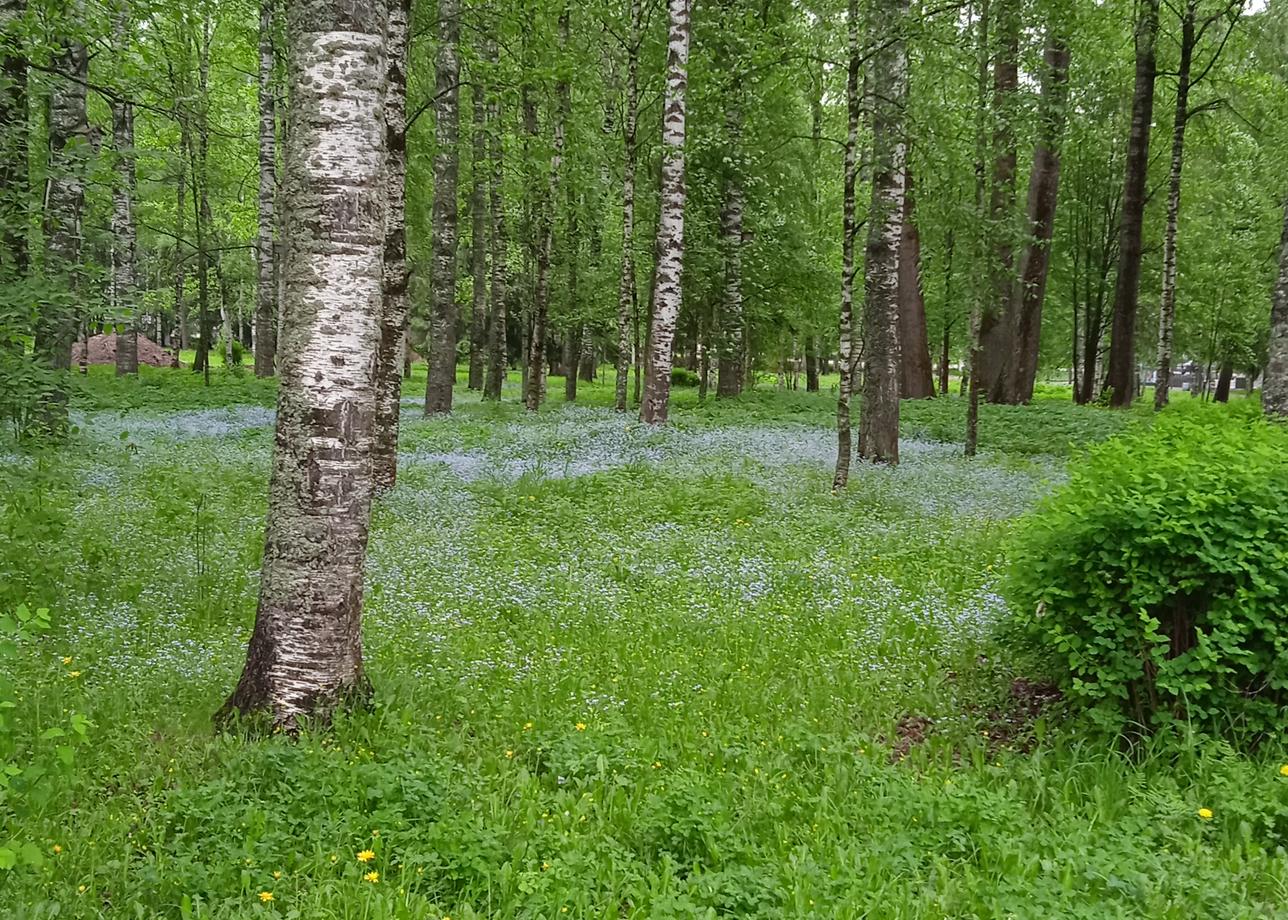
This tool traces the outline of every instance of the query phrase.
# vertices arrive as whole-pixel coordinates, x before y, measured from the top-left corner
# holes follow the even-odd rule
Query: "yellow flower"
[[[81,671],[77,670],[69,671],[67,676],[71,679],[75,679],[81,676]]]
[[[506,758],[513,758],[514,754],[513,750],[506,750],[505,753]]]
[[[62,850],[61,845],[55,844],[52,848],[53,854],[61,854]]]
[[[1288,764],[1283,764],[1280,768],[1279,772],[1281,776],[1288,777]]]
[[[375,857],[374,851],[368,850],[363,850],[358,853],[356,858],[360,862],[367,863]]]
[[[373,884],[378,882],[380,877],[378,871],[372,870],[364,875],[363,879],[368,882]]]
[[[78,894],[83,894],[87,890],[87,886],[83,885],[78,886],[77,890]]]
[[[64,656],[61,660],[63,665],[70,665],[74,659],[69,656]]]
[[[330,859],[331,862],[334,863],[338,861],[338,856],[335,854],[331,854]]]
[[[274,879],[281,879],[282,875],[282,871],[275,871],[271,874],[273,874]]]
[[[272,892],[266,891],[261,891],[258,896],[260,901],[264,903],[272,902],[274,899]]]
[[[533,723],[529,721],[524,724],[523,729],[525,731],[530,731],[533,727]]]
[[[654,761],[652,765],[653,769],[660,769],[662,765],[659,761]]]
[[[547,861],[543,861],[542,866],[542,870],[545,871],[549,869],[552,865]]]
[[[575,725],[576,730],[580,732],[585,731],[586,727],[586,723],[582,722],[577,722]]]
[[[1211,820],[1213,817],[1213,813],[1211,809],[1204,807],[1198,809],[1197,813],[1200,818],[1205,821]]]

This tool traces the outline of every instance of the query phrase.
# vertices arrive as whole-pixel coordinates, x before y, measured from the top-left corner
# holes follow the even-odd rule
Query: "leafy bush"
[[[671,381],[673,386],[682,387],[697,387],[700,383],[700,378],[697,373],[686,368],[680,367],[673,367],[671,374]]]
[[[1288,700],[1288,433],[1244,412],[1199,413],[1184,409],[1165,413],[1153,426],[1133,431],[1094,448],[1074,465],[1070,481],[1027,519],[1015,536],[1008,590],[1023,629],[1056,661],[1071,699],[1086,704],[1095,720],[1110,731],[1148,731],[1182,718],[1245,736],[1279,729]]]

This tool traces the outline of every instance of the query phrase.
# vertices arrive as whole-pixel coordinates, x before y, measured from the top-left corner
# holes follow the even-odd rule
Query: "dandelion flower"
[[[524,724],[523,729],[525,731],[530,731],[533,727],[533,723],[529,721]]]
[[[55,844],[52,848],[53,853],[57,855],[62,853],[62,849],[61,845]]]
[[[508,759],[513,758],[514,754],[514,750],[505,750],[505,757]]]
[[[64,656],[61,660],[63,665],[70,665],[74,659],[71,656]]]
[[[1288,777],[1288,764],[1285,764],[1280,767],[1279,772],[1281,776]]]
[[[378,882],[380,877],[378,871],[372,870],[364,875],[363,879],[368,882],[374,884]]]
[[[586,723],[582,722],[577,722],[575,725],[575,729],[580,732],[586,730]]]
[[[359,862],[366,863],[373,859],[375,855],[373,851],[369,849],[366,849],[359,852],[356,857]]]
[[[81,677],[81,671],[77,670],[69,671],[67,676],[71,679],[75,679]]]
[[[261,891],[258,896],[259,900],[263,903],[268,903],[273,901],[274,899],[273,893],[268,891]]]
[[[1205,821],[1210,821],[1213,817],[1213,813],[1211,809],[1204,807],[1198,809],[1197,813],[1200,818]]]
[[[274,879],[281,879],[283,873],[279,870],[272,873]]]
[[[88,887],[82,884],[78,886],[77,890],[78,894],[84,894]]]

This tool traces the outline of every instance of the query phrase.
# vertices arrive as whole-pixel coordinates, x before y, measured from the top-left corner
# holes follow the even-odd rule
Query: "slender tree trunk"
[[[848,57],[846,90],[847,112],[847,133],[844,150],[842,242],[842,268],[839,325],[839,371],[837,424],[838,432],[838,452],[833,481],[833,492],[846,487],[853,455],[851,399],[855,369],[853,294],[855,266],[854,247],[858,230],[856,212],[856,189],[858,174],[858,136],[862,101],[859,90],[859,78],[862,65],[859,40],[859,0],[849,0],[847,12]]]
[[[986,295],[977,281],[970,312],[966,360],[960,385],[968,397],[964,450],[967,459],[976,456],[978,443],[978,414],[982,388],[980,368],[983,357],[983,327]],[[985,161],[986,149],[985,119],[988,89],[990,5],[989,0],[980,0],[980,10],[977,25],[977,67],[976,144],[976,194],[975,209],[981,224],[986,221],[985,203],[986,199]],[[982,253],[988,253],[986,232],[980,239]]]
[[[1070,52],[1062,36],[1050,32],[1044,57],[1044,78],[1039,114],[1041,129],[1035,152],[1028,193],[1027,222],[1030,239],[1021,259],[1019,288],[1016,292],[1014,358],[1010,366],[1012,371],[1005,394],[1005,401],[1012,403],[1028,403],[1033,397],[1040,349],[1041,323],[1055,219],[1060,171],[1059,147],[1064,121],[1067,95]]]
[[[1262,404],[1263,410],[1268,417],[1279,421],[1288,422],[1288,198],[1284,206],[1284,226],[1280,247],[1277,279],[1272,292],[1269,346],[1269,357],[1263,379]]]
[[[29,267],[26,227],[30,193],[28,158],[29,131],[28,126],[27,60],[21,49],[25,47],[23,28],[26,12],[26,0],[3,0],[0,4],[0,247],[0,280],[26,277]]]
[[[487,228],[489,217],[486,198],[488,163],[485,84],[482,73],[476,71],[471,87],[473,122],[473,135],[471,169],[471,247],[472,297],[468,389],[483,390],[485,370],[487,291],[488,274],[487,265]]]
[[[869,45],[880,48],[873,57],[874,95],[872,104],[873,164],[872,192],[865,259],[864,372],[858,451],[860,458],[881,463],[897,464],[899,459],[900,375],[900,245],[905,212],[906,143],[904,135],[903,112],[907,97],[908,63],[904,32],[909,9],[909,0],[878,0],[870,10]],[[921,348],[925,348],[924,314],[920,328]],[[927,354],[923,370],[929,384],[929,362]]]
[[[900,394],[902,398],[915,399],[932,398],[935,394],[933,372],[930,356],[926,314],[920,274],[921,250],[920,237],[916,223],[911,169],[905,169],[905,184],[898,251],[898,308],[900,353]]]
[[[622,253],[617,316],[617,354],[615,372],[615,407],[618,412],[627,411],[627,390],[629,371],[633,363],[632,327],[637,315],[637,291],[635,275],[634,248],[636,137],[638,114],[638,77],[640,34],[640,0],[629,0],[630,28],[627,51],[628,57],[625,96],[623,185],[622,190]]]
[[[57,372],[71,369],[71,352],[78,328],[77,312],[72,300],[80,286],[79,277],[83,248],[82,221],[85,197],[85,167],[90,148],[90,135],[86,108],[87,50],[77,37],[60,37],[53,63],[55,71],[68,76],[55,78],[50,93],[48,123],[48,160],[44,216],[45,272],[70,292],[67,298],[50,300],[43,305],[35,327],[35,356]],[[61,434],[66,428],[68,395],[60,375],[56,389],[46,401],[43,424],[53,434]],[[80,8],[76,6],[72,19],[80,19]],[[78,23],[72,22],[71,32],[75,32]]]
[[[136,301],[136,229],[134,211],[136,176],[134,150],[134,119],[133,104],[127,101],[115,102],[112,107],[116,181],[113,189],[112,246],[112,285],[117,323],[115,370],[117,376],[138,374],[138,307]]]
[[[186,202],[188,161],[187,151],[189,146],[185,133],[181,132],[181,151],[176,198],[175,245],[174,252],[175,258],[173,288],[174,303],[177,319],[180,349],[185,350],[191,348],[190,323],[185,288],[187,270],[182,246],[185,240],[187,208]]]
[[[583,323],[576,317],[582,312],[578,299],[579,271],[580,228],[578,216],[578,195],[573,183],[569,181],[566,185],[567,211],[567,244],[565,248],[566,255],[568,307],[569,314],[572,318],[565,333],[563,368],[565,381],[565,402],[576,402],[578,366],[582,348]],[[571,120],[571,94],[569,86],[566,82],[561,85],[560,99],[561,119],[565,124]]]
[[[1154,398],[1155,410],[1162,410],[1169,402],[1172,367],[1177,275],[1177,239],[1181,198],[1184,139],[1189,114],[1188,101],[1195,36],[1197,0],[1187,0],[1183,15],[1176,103],[1174,113],[1168,188],[1167,213],[1163,252],[1163,279],[1159,315],[1158,361]]]
[[[427,384],[424,411],[427,416],[451,411],[456,368],[456,331],[457,313],[455,299],[457,260],[457,191],[459,166],[458,133],[459,60],[458,56],[460,0],[439,0],[438,9],[439,44],[435,86],[436,152],[434,161],[433,244],[431,283],[432,308],[429,335]]]
[[[544,396],[545,374],[544,364],[550,293],[550,274],[553,251],[554,215],[561,174],[565,140],[566,99],[570,91],[567,77],[561,77],[555,92],[562,102],[557,106],[553,123],[553,147],[550,164],[547,189],[536,205],[537,238],[536,267],[533,302],[533,313],[528,356],[528,371],[525,395],[525,408],[531,412],[537,411]],[[566,4],[559,20],[559,45],[561,53],[567,49],[570,12]]]
[[[993,66],[993,169],[990,206],[990,231],[992,235],[991,293],[981,317],[980,331],[982,352],[979,363],[972,368],[972,374],[978,374],[982,393],[990,402],[1006,402],[1006,384],[1013,358],[1015,319],[1012,309],[1016,284],[1013,231],[1016,191],[1017,148],[1016,135],[1020,17],[1019,0],[996,0],[993,6],[998,33],[998,46]]]
[[[806,392],[819,392],[819,358],[817,350],[817,338],[807,334],[805,348]]]
[[[490,124],[491,172],[489,187],[489,208],[492,222],[491,243],[492,252],[488,334],[488,361],[484,394],[485,399],[499,401],[508,363],[507,348],[506,282],[507,250],[503,193],[503,128],[500,118],[499,96],[495,92],[489,107],[488,119]],[[494,47],[489,42],[488,49],[489,60],[494,59]]]
[[[1135,85],[1132,100],[1132,115],[1126,155],[1126,166],[1121,215],[1118,270],[1112,317],[1112,327],[1107,385],[1111,391],[1111,404],[1116,407],[1128,407],[1135,397],[1135,333],[1142,255],[1142,232],[1156,71],[1156,44],[1159,15],[1159,0],[1140,0],[1140,14],[1135,33],[1136,67]]]
[[[259,132],[258,161],[258,232],[256,242],[256,263],[257,273],[254,346],[254,372],[257,377],[268,377],[274,374],[276,366],[278,281],[274,260],[275,250],[276,140],[275,65],[273,44],[275,0],[260,0],[258,80]]]
[[[396,484],[402,380],[400,375],[409,315],[409,272],[406,241],[407,107],[408,46],[411,0],[388,0],[386,53],[387,67],[383,104],[385,151],[385,224],[383,248],[382,303],[380,318],[380,333],[375,359],[375,428],[372,446],[372,477],[375,490],[382,493]]]
[[[222,713],[266,711],[277,728],[294,732],[311,714],[324,718],[343,699],[365,692],[361,635],[363,574],[373,493],[369,461],[375,426],[374,358],[380,337],[383,298],[386,126],[383,112],[387,11],[382,3],[288,0],[292,125],[286,148],[286,195],[289,211],[284,336],[268,516],[258,611],[243,674]]]
[[[1228,403],[1234,367],[1232,361],[1225,359],[1220,364],[1218,380],[1213,395],[1213,401],[1221,403]]]
[[[743,372],[742,248],[743,244],[743,182],[739,157],[742,128],[741,102],[735,89],[729,88],[727,92],[726,112],[727,156],[723,207],[721,215],[721,241],[724,263],[724,295],[721,301],[717,395],[723,397],[737,396],[742,390]]]
[[[641,413],[642,422],[657,425],[665,424],[668,417],[673,344],[682,296],[682,278],[684,247],[686,96],[690,39],[690,0],[667,0],[669,26],[666,83],[662,133],[663,153],[658,228],[656,242],[657,261],[653,282],[654,307],[649,329],[647,369]]]

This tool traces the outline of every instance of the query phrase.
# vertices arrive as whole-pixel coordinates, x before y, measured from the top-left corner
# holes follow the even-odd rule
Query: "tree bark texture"
[[[484,391],[484,399],[499,401],[508,363],[507,346],[507,312],[506,308],[507,250],[503,188],[503,130],[501,125],[499,95],[494,91],[488,114],[490,129],[490,153],[489,210],[491,217],[491,282],[489,296],[488,355]],[[489,57],[495,52],[489,43]]]
[[[905,169],[905,184],[898,252],[898,296],[900,359],[900,394],[902,398],[915,399],[932,398],[935,394],[924,299],[920,273],[921,251],[920,237],[916,222],[911,170]]]
[[[288,12],[291,124],[285,159],[288,249],[283,350],[259,606],[243,674],[222,712],[268,711],[276,727],[293,732],[308,715],[325,717],[339,701],[365,691],[361,636],[363,575],[372,493],[370,461],[375,424],[375,360],[383,309],[386,123],[383,115],[387,11],[383,3],[325,0],[289,0]]]
[[[899,293],[900,244],[904,218],[906,159],[903,113],[908,83],[908,58],[903,33],[909,9],[908,0],[880,0],[870,9],[870,45],[880,48],[873,57],[872,125],[873,139],[872,192],[865,259],[865,300],[863,326],[864,372],[858,453],[861,458],[875,462],[897,464],[899,459],[900,375],[901,359]],[[928,355],[925,364],[928,383]]]
[[[844,150],[842,237],[842,267],[839,322],[838,450],[833,482],[833,491],[846,487],[853,455],[851,398],[856,364],[854,341],[853,295],[855,263],[854,246],[857,233],[856,190],[858,175],[858,137],[862,102],[859,89],[859,81],[861,66],[857,0],[849,0],[847,15],[848,55],[846,92],[847,110],[847,133]]]
[[[276,227],[275,204],[277,183],[276,170],[276,129],[275,58],[273,44],[275,0],[260,0],[258,75],[259,138],[258,147],[258,228],[255,253],[257,274],[255,315],[254,372],[257,377],[269,377],[275,373],[278,323],[277,310],[278,281],[275,263],[275,231]]]
[[[1280,247],[1277,278],[1272,294],[1269,348],[1269,358],[1263,381],[1262,404],[1263,410],[1268,417],[1279,421],[1288,422],[1288,200],[1284,202],[1284,226]]]
[[[1019,286],[1015,293],[1013,355],[1004,401],[1010,403],[1029,403],[1033,395],[1039,358],[1042,310],[1045,296],[1056,212],[1060,171],[1059,145],[1065,118],[1070,57],[1069,49],[1063,38],[1051,33],[1044,54],[1044,80],[1039,107],[1040,134],[1035,148],[1028,192],[1026,218],[1029,240],[1020,261]]]
[[[628,58],[624,106],[625,114],[623,125],[624,154],[622,196],[622,250],[617,319],[617,353],[615,369],[615,409],[619,412],[627,411],[627,391],[629,371],[633,363],[632,328],[637,311],[637,292],[635,275],[634,244],[636,145],[638,113],[638,82],[641,0],[629,0],[630,29],[627,50]]]
[[[1136,67],[1131,120],[1127,148],[1121,215],[1118,272],[1114,299],[1107,385],[1111,391],[1111,404],[1116,407],[1128,407],[1135,397],[1135,335],[1142,256],[1142,233],[1156,72],[1156,49],[1159,15],[1159,0],[1142,0],[1135,35]]]
[[[431,277],[431,314],[429,336],[427,384],[424,411],[427,416],[451,411],[456,369],[456,329],[457,313],[455,299],[457,260],[457,194],[459,163],[458,143],[459,123],[459,66],[458,51],[460,19],[459,0],[439,0],[438,11],[439,42],[435,84],[436,150],[434,163],[433,230]]]
[[[383,281],[380,332],[375,365],[375,432],[372,450],[372,474],[374,487],[378,492],[392,488],[396,483],[402,379],[400,374],[409,313],[409,271],[406,239],[407,105],[407,73],[411,0],[388,0],[386,59],[387,74],[384,91],[385,182],[386,210],[383,250]]]
[[[1174,112],[1163,257],[1163,279],[1159,312],[1159,332],[1154,405],[1157,411],[1169,403],[1172,368],[1177,276],[1177,242],[1181,196],[1185,133],[1189,115],[1188,108],[1193,52],[1195,43],[1197,0],[1187,0],[1182,17],[1182,31],[1177,79],[1177,94]]]
[[[649,327],[647,365],[641,409],[641,421],[651,424],[665,424],[668,417],[673,345],[682,296],[682,277],[684,245],[686,96],[690,39],[690,0],[667,0],[669,26],[665,96],[663,112],[660,208],[655,249],[657,256],[653,282],[653,313]]]
[[[728,88],[727,92],[726,113],[727,158],[723,206],[721,216],[721,242],[724,264],[724,289],[720,314],[717,395],[723,397],[737,396],[741,391],[743,378],[742,248],[743,244],[743,182],[739,157],[742,122],[741,102],[735,88]]]
[[[487,226],[489,222],[487,207],[487,178],[489,170],[487,140],[485,85],[480,72],[476,74],[471,86],[473,121],[471,172],[471,263],[472,285],[470,343],[467,385],[470,390],[482,390],[485,371],[487,293]]]

